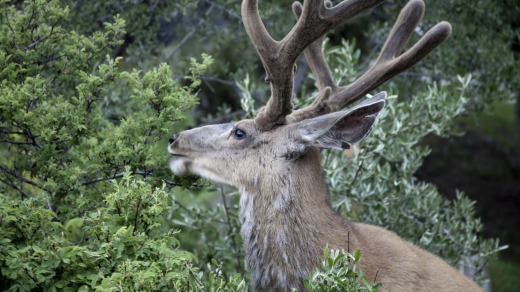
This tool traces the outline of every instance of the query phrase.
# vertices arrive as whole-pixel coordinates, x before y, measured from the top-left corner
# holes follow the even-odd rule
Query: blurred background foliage
[[[0,288],[13,290],[116,289],[247,290],[237,212],[239,194],[234,190],[193,177],[174,177],[168,169],[166,145],[169,135],[203,123],[225,122],[252,115],[269,97],[269,86],[263,80],[264,70],[241,24],[240,0],[158,1],[81,1],[53,0],[14,1],[0,0],[0,153],[4,159],[0,163]],[[453,36],[419,64],[378,88],[392,95],[371,136],[351,155],[325,150],[323,162],[335,209],[351,219],[384,226],[410,241],[436,253],[495,291],[516,291],[519,287],[520,238],[515,230],[520,212],[520,126],[519,93],[520,5],[515,0],[426,1],[426,13],[410,44],[441,19],[453,24]],[[376,57],[405,0],[388,1],[331,32],[325,48],[335,79],[343,85],[355,79]],[[260,1],[260,10],[267,28],[275,38],[281,39],[295,22],[290,8],[292,1]],[[308,66],[303,58],[299,60],[295,86],[295,106],[306,105],[317,94]],[[509,247],[498,260],[493,257],[506,243]]]

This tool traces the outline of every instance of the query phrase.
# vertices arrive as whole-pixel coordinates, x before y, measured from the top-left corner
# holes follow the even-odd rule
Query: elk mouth
[[[172,149],[172,145],[170,144],[167,149],[168,153],[172,156],[172,159],[185,157],[188,158],[186,155],[180,154],[174,150]]]

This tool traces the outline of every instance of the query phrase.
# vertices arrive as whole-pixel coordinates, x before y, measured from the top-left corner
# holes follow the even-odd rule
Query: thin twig
[[[179,50],[181,46],[182,46],[192,37],[196,30],[196,27],[200,27],[205,21],[205,20],[209,14],[210,14],[213,9],[213,8],[217,6],[215,3],[209,2],[208,3],[212,5],[207,9],[205,13],[204,13],[206,17],[200,17],[200,18],[196,25],[193,26],[193,27],[176,46],[168,54],[165,59],[168,60]]]
[[[355,175],[352,181],[351,180],[349,187],[350,185],[349,191],[346,193],[350,193],[350,189],[352,185],[356,182],[357,179],[361,169],[364,163],[364,160],[361,160],[361,162],[357,170],[356,171]]]
[[[350,233],[348,230],[347,235],[347,253],[350,254]],[[350,258],[348,255],[347,260],[350,265]]]
[[[193,210],[192,210],[185,206],[175,199],[172,199],[175,204],[177,205],[182,209],[195,216],[200,219],[202,216],[198,213]],[[222,221],[215,219],[210,219],[210,221],[221,224],[223,224],[227,225],[227,222]],[[216,231],[216,228],[215,229]]]
[[[28,198],[32,198],[33,197],[21,189],[19,188],[15,185],[7,181],[0,178],[0,182],[1,182],[10,187],[16,190],[26,197]]]
[[[348,189],[345,193],[345,197],[346,196],[350,193],[350,188],[351,190],[352,186],[357,179],[358,175],[359,174],[364,162],[364,160],[361,160],[361,162],[357,170],[356,171],[355,175],[353,179],[350,183],[349,186],[349,191]],[[340,205],[335,211],[339,213],[341,211],[341,207],[344,205]]]
[[[206,291],[206,290],[202,284],[196,277],[193,272],[190,265],[189,267],[188,265],[188,269],[190,273],[190,274],[197,283],[198,284],[200,289],[202,289],[202,291]]]
[[[39,39],[34,42],[31,44],[25,47],[24,48],[23,50],[24,52],[34,47],[38,44],[43,40],[45,40],[45,38],[41,39]]]
[[[23,135],[27,136],[32,142],[32,143],[37,149],[41,149],[41,147],[36,141],[36,137],[37,139],[38,135],[33,135],[29,128],[25,127],[24,125],[20,125],[18,122],[14,121],[11,124],[15,127],[19,128],[23,133]]]
[[[9,18],[7,15],[8,14],[3,14],[3,16],[6,21],[7,26],[10,30],[11,31],[13,36],[17,35],[17,34],[11,25]],[[12,42],[13,43],[15,48],[18,48],[18,46],[16,42],[16,38],[13,37]]]
[[[0,171],[1,169],[4,174],[9,174],[9,175],[14,177],[23,182],[29,184],[42,190],[48,192],[36,183],[28,179],[14,171],[11,170],[0,165]]]
[[[32,142],[19,142],[8,140],[0,140],[0,143],[6,143],[14,145],[34,145],[34,143]]]
[[[124,175],[124,173],[118,173],[110,177],[99,177],[89,181],[83,182],[82,185],[84,186],[97,183],[100,182],[114,179],[123,177]],[[146,171],[148,172],[132,172],[131,175],[140,175],[144,177],[145,177],[151,173],[151,171]]]
[[[1,134],[10,135],[24,135],[26,134],[22,132],[18,132],[14,131],[16,132],[4,131],[0,131]]]
[[[168,60],[174,56],[175,54],[180,48],[182,46],[192,37],[195,32],[195,30],[194,28],[188,32],[180,42],[169,52],[165,59],[166,60]]]
[[[228,15],[236,19],[241,21],[242,20],[241,16],[234,12],[234,11],[227,9],[223,6],[218,4],[213,1],[208,0],[204,0],[204,2],[208,3],[221,10],[222,11],[226,12]]]
[[[186,210],[184,211],[192,212],[192,210],[191,210],[179,202],[174,198],[172,199],[174,203],[180,207],[180,208]]]

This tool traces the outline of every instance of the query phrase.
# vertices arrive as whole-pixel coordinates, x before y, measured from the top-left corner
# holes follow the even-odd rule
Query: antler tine
[[[325,34],[313,42],[304,50],[304,54],[307,61],[313,73],[318,84],[318,91],[320,92],[326,87],[336,88],[337,87],[332,76],[331,70],[325,60],[322,48],[322,44],[325,38]],[[297,19],[299,19],[301,15],[302,11],[302,5],[298,2],[293,3],[293,11]],[[329,1],[325,1],[325,7],[329,8],[332,7],[332,3]]]
[[[321,50],[321,41],[313,43],[306,55],[307,60],[312,70],[318,81],[319,96],[313,104],[305,108],[295,111],[285,119],[290,123],[295,122],[332,112],[337,111],[364,96],[370,91],[394,76],[414,65],[450,36],[452,27],[446,22],[440,22],[432,28],[409,50],[399,55],[422,17],[424,10],[424,2],[420,0],[411,0],[402,10],[387,39],[374,65],[353,83],[343,87],[337,87],[333,81],[329,81],[329,77],[322,77],[332,75]],[[327,73],[317,72],[320,70],[327,70]]]
[[[291,100],[293,87],[294,69],[295,61],[308,45],[325,34],[340,23],[355,15],[361,11],[374,6],[385,0],[348,0],[334,7],[330,4],[326,4],[321,0],[308,0],[304,2],[299,19],[291,31],[280,41],[274,40],[267,31],[259,15],[258,6],[258,0],[243,0],[242,5],[242,19],[247,32],[261,59],[267,74],[267,79],[271,84],[271,96],[265,107],[261,110],[255,119],[255,123],[260,131],[268,131],[278,125],[285,124],[285,119],[292,111]],[[302,6],[298,2],[295,6]]]

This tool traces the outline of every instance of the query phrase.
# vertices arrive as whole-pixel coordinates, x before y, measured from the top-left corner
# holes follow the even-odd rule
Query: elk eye
[[[235,139],[240,140],[246,137],[246,133],[243,130],[236,128],[234,129],[233,130],[233,135]]]

